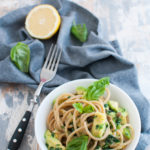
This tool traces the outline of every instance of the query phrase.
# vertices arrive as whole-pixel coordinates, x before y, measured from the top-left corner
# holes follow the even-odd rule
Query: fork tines
[[[44,68],[54,71],[57,69],[61,55],[61,50],[57,45],[53,44],[51,44],[50,49],[47,56],[46,60],[44,64]]]

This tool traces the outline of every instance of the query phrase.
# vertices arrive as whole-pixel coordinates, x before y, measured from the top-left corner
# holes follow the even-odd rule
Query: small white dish
[[[80,80],[76,80],[68,82],[58,87],[51,92],[46,96],[38,109],[35,120],[35,135],[38,143],[41,149],[42,150],[47,150],[47,148],[45,144],[44,134],[46,130],[46,123],[47,117],[49,113],[52,108],[52,104],[54,99],[58,96],[63,93],[70,92],[75,92],[76,87],[81,86],[87,87],[95,81],[97,80],[93,79],[78,79]],[[111,84],[107,87],[110,89],[111,95],[110,99],[114,100],[119,102],[120,106],[126,108],[129,114],[129,121],[132,126],[133,126],[135,133],[134,139],[133,140],[130,145],[129,144],[125,150],[134,150],[136,147],[138,143],[140,137],[141,127],[141,122],[139,113],[134,103],[130,97],[122,90],[118,87],[112,84]]]

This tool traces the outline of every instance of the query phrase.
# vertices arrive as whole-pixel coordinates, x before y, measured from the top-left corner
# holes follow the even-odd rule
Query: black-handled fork
[[[25,132],[29,121],[31,116],[32,110],[33,112],[34,105],[38,103],[37,100],[41,92],[41,90],[44,84],[53,79],[56,73],[60,59],[61,55],[61,49],[57,46],[52,44],[51,46],[48,54],[43,67],[41,71],[40,78],[40,83],[36,91],[35,92],[33,99],[32,98],[29,106],[27,110],[22,118],[15,131],[8,145],[8,149],[6,150],[17,150],[19,148],[23,138]]]

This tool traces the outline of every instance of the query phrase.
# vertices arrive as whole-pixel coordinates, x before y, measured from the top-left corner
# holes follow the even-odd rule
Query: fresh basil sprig
[[[81,103],[74,103],[73,106],[78,112],[82,113],[83,111],[83,104]]]
[[[83,108],[83,113],[89,113],[94,112],[94,107],[90,105],[88,105]]]
[[[69,142],[66,148],[66,150],[87,150],[88,138],[88,136],[79,136],[81,137],[77,137],[73,139],[71,139],[73,140]]]
[[[11,50],[10,57],[12,62],[14,62],[14,63],[20,71],[28,73],[27,72],[29,71],[30,55],[30,50],[28,46],[29,45],[23,44],[25,43],[18,42],[17,45],[14,46]]]
[[[85,95],[86,100],[98,100],[100,96],[102,96],[104,94],[106,86],[109,85],[109,77],[105,77],[95,82],[90,86],[88,87]]]
[[[88,105],[84,107],[83,108],[83,104],[81,103],[74,103],[73,106],[78,112],[83,113],[89,113],[94,112],[94,107],[90,105]]]
[[[73,23],[73,24],[71,28],[71,32],[79,41],[84,42],[87,40],[88,32],[86,26],[86,24],[83,24],[83,26],[80,24],[76,24],[74,20]]]

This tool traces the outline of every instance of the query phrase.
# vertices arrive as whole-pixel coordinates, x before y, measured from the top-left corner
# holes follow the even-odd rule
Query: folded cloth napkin
[[[71,80],[85,78],[96,78],[98,79],[105,76],[109,76],[112,83],[116,85],[121,88],[128,93],[135,103],[140,113],[141,120],[142,124],[142,131],[139,143],[136,149],[139,150],[144,150],[149,143],[150,145],[150,103],[142,94],[139,88],[136,69],[133,63],[130,62],[123,58],[117,41],[107,42],[103,40],[100,36],[101,30],[98,19],[92,14],[90,12],[74,3],[64,0],[58,0],[52,1],[43,1],[43,3],[48,3],[54,5],[58,10],[62,17],[62,22],[61,27],[58,34],[52,38],[48,40],[43,41],[31,38],[28,34],[24,28],[25,17],[28,13],[33,7],[33,6],[28,7],[19,9],[7,14],[7,15],[0,18],[0,69],[1,72],[0,77],[0,82],[14,83],[25,84],[31,87],[36,88],[39,83],[40,79],[40,73],[44,58],[48,51],[51,43],[57,43],[63,49],[62,55],[57,74],[53,80],[45,85],[42,92],[48,93],[54,88],[62,84]],[[18,70],[14,64],[10,60],[10,50],[16,43],[21,41],[29,45],[31,52],[31,59],[30,63],[29,74],[25,74]],[[83,44],[78,41],[70,34],[70,29],[74,19],[78,23],[85,23],[87,26],[89,35],[88,36],[88,40]]]

